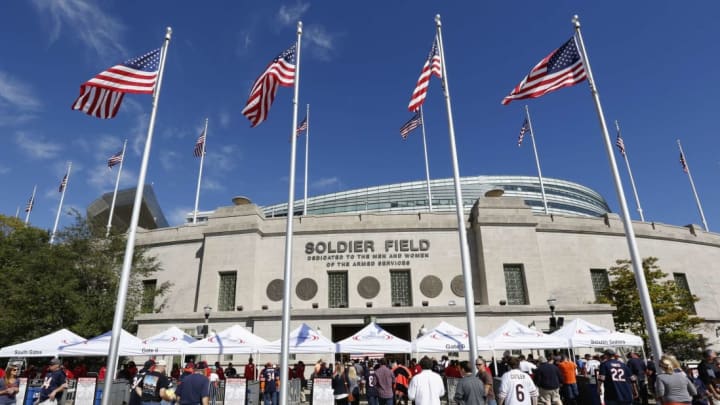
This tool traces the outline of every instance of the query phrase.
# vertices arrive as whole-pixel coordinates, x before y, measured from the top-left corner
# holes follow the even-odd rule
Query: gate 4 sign
[[[246,391],[246,380],[241,378],[230,378],[225,380],[225,384],[224,405],[245,405]]]

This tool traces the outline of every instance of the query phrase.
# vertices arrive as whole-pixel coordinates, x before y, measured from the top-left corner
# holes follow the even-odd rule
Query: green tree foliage
[[[687,291],[678,287],[675,281],[657,265],[658,258],[648,257],[643,260],[643,268],[656,320],[660,340],[664,351],[675,354],[682,359],[697,359],[701,350],[705,347],[705,339],[695,331],[704,320],[694,315],[694,304],[699,299]],[[600,302],[612,304],[617,308],[613,316],[615,324],[619,330],[626,330],[643,337],[648,347],[647,331],[640,304],[639,295],[630,260],[617,260],[616,265],[609,270],[610,281],[609,288],[603,292]]]
[[[0,347],[35,338],[62,328],[67,328],[84,337],[92,337],[110,330],[112,326],[118,286],[126,242],[124,235],[114,234],[105,239],[103,228],[92,225],[76,214],[75,222],[59,233],[55,244],[50,245],[48,231],[26,226],[17,219],[0,215],[0,278],[3,291],[0,309]],[[135,247],[134,255],[123,325],[126,330],[133,331],[133,319],[140,310],[143,294],[142,281],[161,269],[159,264],[140,247]],[[170,287],[166,282],[154,291],[155,304],[159,302]],[[162,304],[153,309],[159,312],[163,308]]]

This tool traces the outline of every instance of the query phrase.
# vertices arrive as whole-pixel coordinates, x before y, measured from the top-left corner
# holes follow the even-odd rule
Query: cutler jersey
[[[506,405],[532,405],[532,397],[538,397],[538,392],[537,388],[529,375],[517,369],[514,369],[507,372],[502,376],[498,398],[499,400],[503,400]]]

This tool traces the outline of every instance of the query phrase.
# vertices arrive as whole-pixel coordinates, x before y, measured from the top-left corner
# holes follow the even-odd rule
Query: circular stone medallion
[[[462,275],[457,275],[459,276],[454,277],[451,282],[451,290],[456,296],[460,297],[464,297],[464,279]]]
[[[437,277],[433,275],[430,275],[423,278],[420,284],[420,290],[422,294],[429,298],[434,298],[438,296],[442,291],[442,281]]]
[[[318,290],[318,286],[314,279],[308,278],[304,278],[299,281],[296,287],[296,295],[302,300],[306,301],[310,300],[315,297]]]
[[[272,301],[278,301],[282,300],[283,296],[284,283],[282,279],[275,279],[270,282],[267,287],[266,292],[268,298]]]
[[[362,278],[358,284],[357,291],[360,296],[366,299],[370,299],[375,298],[378,294],[380,290],[380,283],[376,278],[369,276]]]

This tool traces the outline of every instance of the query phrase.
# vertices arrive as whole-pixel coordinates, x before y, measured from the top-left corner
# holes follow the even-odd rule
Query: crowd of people
[[[645,361],[635,352],[628,353],[625,360],[612,350],[606,350],[601,354],[570,357],[560,353],[547,356],[513,356],[506,351],[501,359],[488,361],[479,356],[474,365],[466,361],[451,360],[447,357],[412,359],[406,364],[395,360],[366,358],[331,364],[319,359],[306,379],[306,366],[301,360],[287,370],[290,379],[299,379],[303,390],[315,379],[329,379],[336,405],[359,405],[362,396],[369,405],[440,405],[442,397],[450,404],[467,405],[521,405],[530,404],[567,405],[647,405],[650,397],[664,405],[720,405],[720,359],[714,351],[706,350],[696,370],[687,369],[672,355],[662,355],[657,371],[652,361]],[[115,376],[130,381],[130,405],[214,405],[219,397],[219,382],[231,378],[243,378],[249,381],[258,381],[263,405],[278,405],[280,388],[280,367],[269,362],[259,369],[250,357],[239,374],[231,362],[224,369],[218,361],[213,366],[204,361],[186,363],[184,367],[174,364],[169,372],[165,360],[147,360],[139,370],[133,362],[124,363]],[[84,364],[74,364],[54,358],[40,370],[29,366],[21,376],[43,379],[38,403],[51,404],[60,399],[67,388],[67,380],[88,375]],[[14,405],[19,386],[20,368],[11,362],[5,370],[0,369],[0,405]],[[445,390],[450,386],[454,387],[452,398]]]

